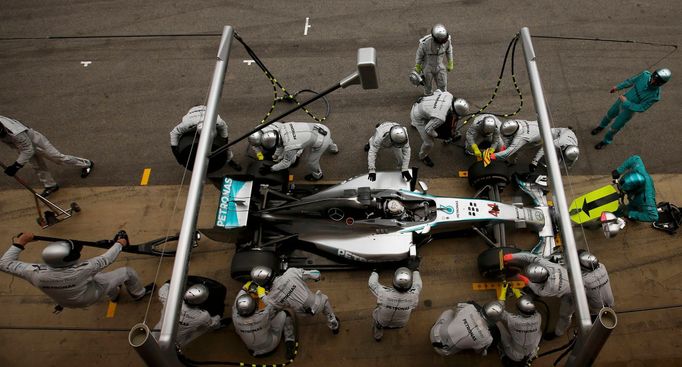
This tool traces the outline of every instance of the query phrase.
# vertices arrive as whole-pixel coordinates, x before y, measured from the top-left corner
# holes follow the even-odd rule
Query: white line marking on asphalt
[[[243,60],[243,63],[245,63],[249,66],[256,61],[249,59],[251,60]]]
[[[312,27],[311,26],[310,24],[309,26],[309,17],[306,17],[306,23],[304,29],[304,36],[307,36],[308,32],[308,28]]]
[[[84,67],[88,67],[92,62],[93,61],[81,61],[81,63]]]

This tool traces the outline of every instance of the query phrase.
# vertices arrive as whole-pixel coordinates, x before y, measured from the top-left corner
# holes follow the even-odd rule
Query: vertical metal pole
[[[220,97],[233,36],[233,28],[229,26],[224,26],[212,82],[209,93],[205,118],[198,145],[196,157],[194,164],[183,218],[177,247],[168,296],[162,320],[162,324],[158,342],[161,352],[166,358],[168,365],[180,365],[176,355],[175,344],[179,314],[182,306],[182,299],[191,249],[196,230],[196,223],[200,207],[203,189],[208,163],[208,159],[215,129],[217,114],[217,108]]]
[[[606,307],[601,309],[599,314],[589,333],[585,337],[580,339],[574,350],[567,362],[567,366],[591,366],[608,338],[610,334],[617,324],[617,316],[613,309]]]
[[[129,344],[133,346],[145,363],[149,366],[165,366],[170,363],[160,349],[156,341],[153,337],[147,325],[140,323],[134,326],[129,333]]]
[[[538,118],[545,156],[547,161],[548,174],[552,184],[553,199],[559,214],[559,222],[564,250],[564,255],[567,265],[579,330],[581,336],[585,335],[592,325],[580,268],[574,236],[571,223],[558,160],[554,147],[551,132],[550,120],[543,91],[531,38],[528,28],[524,26],[520,33],[523,44],[524,53],[530,81],[530,85]]]

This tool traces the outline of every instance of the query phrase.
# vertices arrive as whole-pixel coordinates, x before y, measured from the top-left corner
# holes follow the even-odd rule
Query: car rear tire
[[[477,260],[480,274],[484,277],[490,279],[500,279],[503,277],[511,277],[518,274],[518,269],[504,267],[506,268],[500,271],[499,256],[499,251],[502,250],[504,255],[521,252],[523,250],[512,247],[500,247],[498,248],[489,248],[480,253]]]
[[[472,164],[468,170],[468,177],[469,183],[474,189],[478,190],[487,185],[493,185],[498,184],[507,185],[510,181],[509,170],[505,163],[496,161],[493,161],[485,168],[482,161],[478,161]]]
[[[248,249],[242,251],[236,252],[232,260],[230,271],[232,278],[238,281],[243,282],[250,280],[250,273],[254,266],[259,266],[259,265],[268,267],[275,272],[278,268],[278,259],[275,253],[271,251],[265,250]]]

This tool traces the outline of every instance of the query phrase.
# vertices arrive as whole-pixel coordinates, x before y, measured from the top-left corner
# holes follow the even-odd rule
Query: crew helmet
[[[619,181],[620,187],[623,191],[628,192],[636,192],[641,190],[644,186],[646,179],[641,173],[637,172],[629,172],[622,176]]]
[[[385,206],[385,210],[389,215],[394,216],[399,216],[404,214],[405,212],[405,208],[403,204],[398,200],[394,199],[391,199],[386,202]]]
[[[199,305],[203,303],[208,299],[209,295],[209,291],[207,287],[203,284],[195,284],[188,288],[184,295],[184,300],[187,304],[192,305]]]
[[[259,265],[252,268],[250,275],[253,281],[260,286],[265,286],[271,281],[272,275],[272,269],[268,267]]]
[[[660,86],[668,82],[671,78],[672,74],[669,68],[662,68],[657,70],[652,74],[652,75],[651,79],[653,84]]]
[[[488,135],[493,134],[495,131],[497,127],[496,123],[495,118],[491,116],[486,116],[481,123],[482,125],[482,130],[483,134]]]
[[[394,147],[402,147],[407,143],[408,139],[407,131],[405,127],[399,125],[395,125],[391,127],[389,133],[389,137]]]
[[[260,146],[262,143],[262,138],[263,134],[261,130],[259,130],[249,135],[248,140],[249,144],[255,146]]]
[[[272,149],[276,146],[279,139],[279,135],[277,131],[275,130],[268,130],[262,134],[261,143],[264,148],[268,149]]]
[[[562,154],[565,161],[569,164],[573,164],[578,159],[579,155],[580,152],[578,147],[574,145],[567,145],[563,150]]]
[[[519,128],[519,123],[515,120],[507,120],[502,123],[501,127],[501,131],[502,135],[507,136],[511,136],[515,134]]]
[[[456,115],[461,116],[468,114],[469,110],[469,106],[468,102],[464,99],[460,98],[456,98],[453,102],[453,108]]]
[[[412,272],[406,267],[400,267],[395,271],[393,279],[393,285],[395,289],[399,291],[404,292],[408,290],[412,287]]]
[[[256,309],[256,301],[248,294],[242,294],[237,298],[236,303],[236,308],[238,315],[246,317],[252,315]]]
[[[415,71],[413,69],[408,75],[411,84],[415,85],[413,86],[419,86],[424,84],[423,79],[421,75]]]
[[[80,257],[80,251],[83,246],[76,246],[70,241],[58,241],[50,244],[43,249],[42,254],[43,261],[49,266],[55,268],[65,267],[75,264]]]
[[[536,311],[536,307],[531,297],[527,295],[522,295],[517,301],[517,308],[521,313],[521,314],[530,316],[534,314]]]
[[[599,262],[596,256],[587,251],[581,248],[578,252],[578,256],[581,267],[586,270],[591,271],[597,269],[599,266]]]
[[[504,308],[502,304],[498,301],[493,301],[487,303],[483,305],[482,309],[482,313],[486,320],[490,323],[495,323],[501,319]]]
[[[531,282],[536,283],[544,283],[548,279],[549,275],[548,269],[541,265],[534,263],[530,263],[525,268],[525,274]]]
[[[621,218],[619,218],[614,214],[610,212],[602,212],[600,219],[602,226],[602,230],[606,238],[612,238],[616,236],[620,230],[622,230],[625,226],[625,221]]]
[[[432,27],[431,34],[435,42],[441,44],[445,43],[448,39],[449,36],[447,31],[444,25],[440,24],[437,24]]]

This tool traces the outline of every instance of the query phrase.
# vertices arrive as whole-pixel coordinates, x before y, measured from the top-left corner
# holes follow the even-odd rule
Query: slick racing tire
[[[250,274],[253,267],[261,265],[268,267],[273,270],[274,274],[278,269],[278,259],[275,253],[271,251],[265,250],[248,249],[242,251],[236,252],[232,260],[230,271],[232,278],[238,281],[243,282],[250,280]]]
[[[195,160],[196,152],[198,148],[198,140],[194,142],[194,131],[192,131],[184,134],[180,139],[178,145],[178,155],[175,155],[176,161],[183,167],[187,166],[187,169],[191,171]],[[209,160],[207,171],[209,173],[214,172],[222,168],[226,164],[228,156],[227,151],[224,151]],[[220,137],[215,137],[211,149],[213,151],[219,148],[225,144],[227,144],[227,140]]]
[[[489,248],[480,253],[477,260],[479,272],[484,277],[490,279],[500,279],[503,277],[511,277],[519,273],[518,269],[504,267],[506,268],[500,271],[500,257],[499,253],[501,249],[504,255],[523,251],[521,249],[510,247],[500,247],[498,248]]]
[[[469,184],[476,190],[480,189],[487,185],[507,185],[510,181],[508,168],[504,162],[493,161],[485,168],[482,161],[478,161],[472,164],[468,170],[468,176]]]

